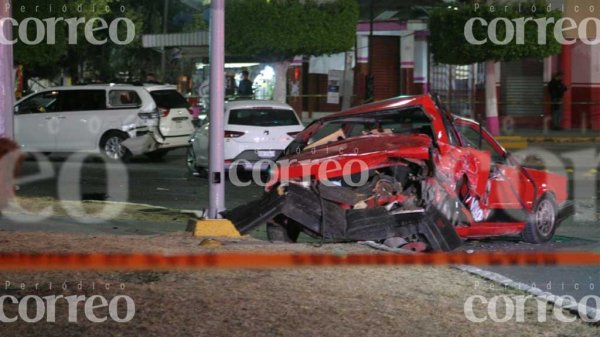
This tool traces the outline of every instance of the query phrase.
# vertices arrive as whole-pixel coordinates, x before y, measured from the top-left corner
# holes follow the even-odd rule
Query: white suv
[[[50,88],[30,95],[17,102],[15,106],[15,138],[25,151],[36,152],[99,152],[110,158],[126,161],[133,155],[144,154],[157,159],[165,155],[168,150],[188,146],[188,140],[194,129],[188,103],[176,90],[174,86],[160,85],[132,85],[112,84],[110,85],[91,85]]]
[[[226,102],[224,112],[225,130],[224,134],[225,140],[224,144],[225,168],[229,169],[232,165],[248,170],[253,169],[255,163],[265,160],[276,160],[293,139],[295,135],[305,128],[290,105],[273,101],[255,100],[243,100]],[[187,161],[188,167],[193,173],[208,167],[209,137],[209,122],[195,130],[190,140],[191,146],[188,150]],[[269,166],[265,165],[259,169],[264,169]]]

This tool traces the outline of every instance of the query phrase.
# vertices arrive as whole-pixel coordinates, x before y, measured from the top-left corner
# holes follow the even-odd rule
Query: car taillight
[[[289,132],[287,133],[290,137],[294,137],[300,133],[301,132]]]
[[[158,108],[159,114],[162,117],[167,117],[169,115],[170,111],[170,109],[166,108]]]
[[[142,112],[138,113],[138,115],[141,119],[145,120],[149,119],[153,119],[158,118],[158,114],[155,112]]]
[[[237,138],[242,136],[246,133],[245,132],[231,131],[225,131],[224,133],[224,137],[227,138]]]

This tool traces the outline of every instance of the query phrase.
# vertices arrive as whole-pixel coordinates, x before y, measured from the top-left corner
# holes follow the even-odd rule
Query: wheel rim
[[[546,199],[541,201],[537,208],[536,215],[536,226],[540,234],[544,236],[548,236],[552,231],[554,227],[555,219],[555,215],[554,208],[552,204],[549,200]]]
[[[187,166],[190,171],[190,172],[194,172],[196,168],[195,160],[195,156],[193,148],[189,147],[187,153],[187,158],[186,160]]]
[[[119,137],[114,137],[107,139],[107,140],[104,147],[105,153],[109,158],[114,159],[120,159],[124,156],[126,151],[125,147],[122,146],[122,142],[123,140]]]

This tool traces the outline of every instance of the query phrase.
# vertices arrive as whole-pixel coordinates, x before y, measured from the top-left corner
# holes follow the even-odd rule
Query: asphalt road
[[[208,180],[190,175],[185,165],[185,150],[171,152],[162,162],[153,162],[144,157],[136,158],[128,165],[106,164],[99,160],[91,160],[82,164],[65,159],[70,155],[54,154],[42,161],[30,159],[24,164],[23,177],[28,179],[46,173],[46,177],[21,182],[18,194],[25,196],[47,196],[65,199],[88,199],[140,203],[179,209],[202,210],[208,206]],[[551,171],[564,172],[569,176],[569,194],[576,196],[578,205],[576,218],[566,221],[558,230],[554,241],[543,245],[528,245],[516,239],[469,241],[460,249],[487,250],[523,250],[527,251],[544,250],[585,250],[600,251],[600,226],[597,202],[600,196],[598,185],[597,162],[600,153],[597,144],[545,144],[528,150],[530,154],[546,157],[546,165]],[[557,294],[569,294],[580,300],[585,295],[600,295],[600,269],[591,267],[495,267],[487,268],[519,281],[542,288],[550,284],[550,291]],[[257,186],[237,187],[227,181],[226,188],[226,207],[231,208],[260,197],[263,189]],[[126,228],[127,224],[121,224],[122,234],[143,233],[142,224],[131,224],[132,228]],[[77,224],[72,223],[67,226],[56,226],[67,231],[80,232],[94,229],[79,230]],[[1,227],[5,229],[18,229],[20,225],[13,223]],[[182,229],[177,226],[168,226],[158,232]],[[35,230],[31,224],[21,230]]]
[[[28,196],[41,196],[58,197],[62,200],[75,200],[79,198],[86,200],[101,200],[147,204],[171,208],[191,210],[202,210],[208,206],[208,179],[192,176],[186,168],[185,150],[177,150],[168,154],[163,161],[154,162],[145,157],[137,157],[127,164],[106,163],[101,160],[93,158],[83,164],[70,160],[68,154],[53,154],[42,162],[30,157],[25,163],[22,172],[22,178],[27,179],[52,171],[47,178],[19,184],[19,195]],[[263,191],[259,186],[237,187],[227,181],[226,185],[227,207],[232,207],[260,197]],[[42,166],[50,166],[43,170]]]

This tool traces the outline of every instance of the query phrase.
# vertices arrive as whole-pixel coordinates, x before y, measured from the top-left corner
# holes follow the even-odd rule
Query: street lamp
[[[4,44],[0,43],[0,137],[13,138],[13,113],[14,95],[13,56],[12,44]],[[9,0],[0,0],[0,19],[6,18],[11,16],[10,4]],[[8,40],[12,40],[12,24],[6,24],[7,20],[0,20],[3,23],[0,27],[3,31],[4,37]]]
[[[211,12],[210,29],[211,33],[210,48],[210,117],[209,131],[210,133],[209,148],[209,201],[208,218],[215,219],[219,217],[219,212],[225,211],[224,174],[224,74],[224,63],[225,17],[224,0],[213,0],[211,3]]]

